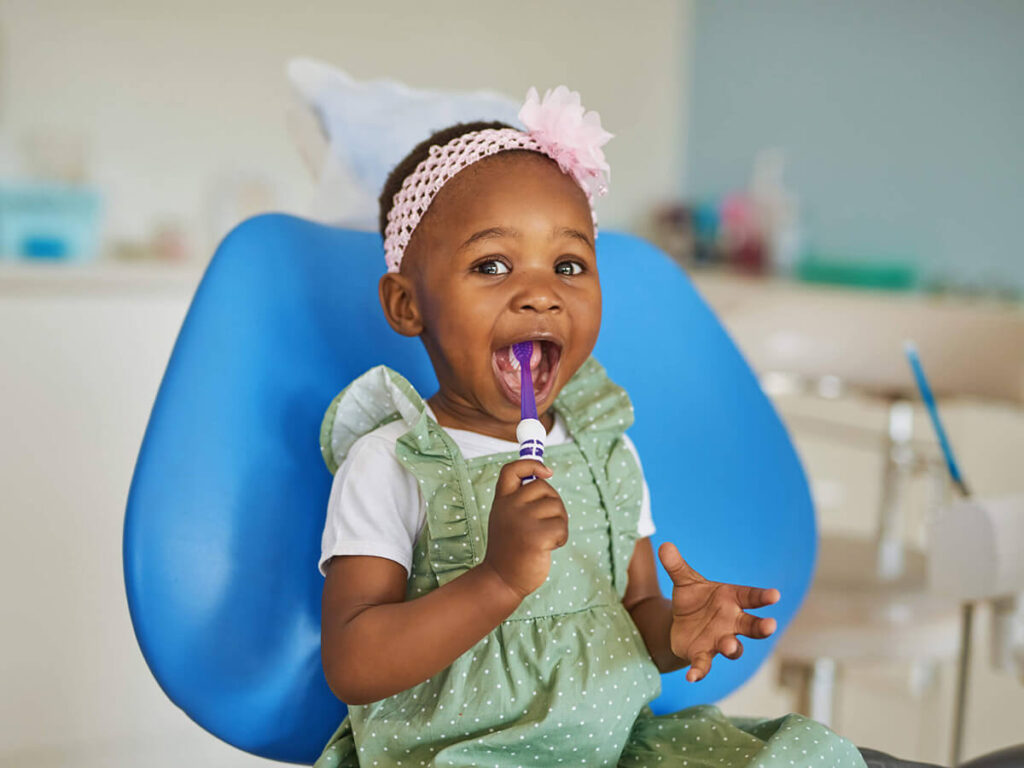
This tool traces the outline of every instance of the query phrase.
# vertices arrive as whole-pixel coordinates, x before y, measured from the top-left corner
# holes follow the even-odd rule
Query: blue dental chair
[[[160,387],[138,458],[126,512],[123,547],[126,588],[131,618],[145,659],[168,697],[206,730],[241,749],[272,759],[311,764],[346,711],[326,686],[320,663],[320,598],[323,581],[316,566],[331,480],[318,451],[318,432],[324,411],[335,394],[366,369],[381,362],[402,372],[424,395],[436,390],[436,380],[420,341],[401,337],[386,326],[375,288],[384,266],[380,238],[273,213],[240,224],[221,244],[194,297]],[[758,613],[776,617],[780,629],[771,639],[747,642],[741,660],[717,658],[707,679],[691,685],[680,672],[664,675],[657,713],[721,699],[753,676],[799,607],[811,579],[816,545],[815,519],[804,473],[783,426],[744,360],[681,270],[659,251],[635,237],[606,232],[598,240],[605,317],[595,356],[634,399],[637,420],[630,433],[639,450],[651,491],[657,544],[674,540],[689,563],[710,579],[780,588],[782,601]],[[662,571],[663,592],[671,587]]]

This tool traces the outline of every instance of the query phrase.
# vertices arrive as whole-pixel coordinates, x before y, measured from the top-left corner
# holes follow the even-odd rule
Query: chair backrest
[[[245,750],[274,759],[311,763],[346,711],[325,686],[319,652],[321,578],[316,567],[331,480],[318,451],[319,423],[333,395],[366,369],[381,362],[401,372],[425,395],[436,390],[436,380],[421,344],[391,332],[378,305],[376,284],[384,266],[380,238],[274,213],[242,223],[221,244],[193,298],[154,405],[133,478],[124,528],[124,564],[129,609],[141,649],[159,684],[173,701],[209,732]],[[784,599],[765,611],[784,627],[799,606],[811,577],[816,541],[814,517],[805,477],[785,430],[742,357],[680,269],[654,247],[634,237],[604,231],[598,241],[605,316],[595,355],[635,401],[636,425],[630,430],[646,470],[659,542],[672,539],[695,569],[715,580],[779,587]],[[740,661],[718,660],[706,681],[689,685],[680,673],[663,676],[663,694],[653,707],[660,712],[717,700],[747,681],[770,651],[779,633],[768,641],[749,642]]]

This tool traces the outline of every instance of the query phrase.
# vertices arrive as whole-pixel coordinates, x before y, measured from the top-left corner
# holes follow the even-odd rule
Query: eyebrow
[[[509,237],[515,239],[521,239],[521,233],[515,229],[500,227],[491,227],[477,232],[470,236],[457,250],[461,251],[479,241]],[[567,237],[578,240],[593,250],[593,246],[589,237],[583,232],[573,228],[556,226],[551,233],[550,238]]]

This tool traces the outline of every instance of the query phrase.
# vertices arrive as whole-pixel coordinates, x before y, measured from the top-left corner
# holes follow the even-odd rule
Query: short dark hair
[[[514,127],[499,121],[476,121],[467,123],[458,123],[436,132],[413,148],[397,166],[389,174],[379,198],[379,224],[381,236],[384,237],[387,224],[387,217],[393,205],[395,195],[399,192],[404,181],[415,169],[417,165],[429,156],[429,148],[434,145],[443,145],[454,139],[467,133],[488,129],[501,129]]]

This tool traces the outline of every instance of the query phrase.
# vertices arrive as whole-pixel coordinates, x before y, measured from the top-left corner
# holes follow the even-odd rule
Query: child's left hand
[[[666,542],[658,549],[659,558],[674,584],[671,597],[672,607],[672,619],[670,639],[672,653],[691,665],[686,675],[687,681],[696,682],[705,677],[710,670],[713,657],[717,652],[730,659],[738,659],[744,650],[736,635],[759,639],[769,637],[776,630],[776,621],[772,618],[754,616],[744,611],[772,604],[781,599],[778,589],[765,589],[708,581],[687,564],[674,544]]]

